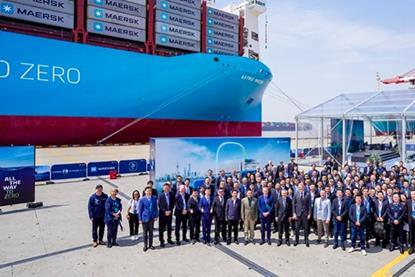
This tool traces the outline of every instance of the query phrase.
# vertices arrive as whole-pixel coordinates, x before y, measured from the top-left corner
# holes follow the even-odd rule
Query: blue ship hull
[[[5,136],[0,136],[0,145],[19,144],[76,144],[106,142],[147,142],[150,136],[261,136],[261,106],[262,96],[272,76],[268,68],[262,63],[241,57],[203,54],[191,54],[172,57],[164,57],[130,52],[5,32],[0,32],[0,92],[3,103],[0,113],[0,128]]]

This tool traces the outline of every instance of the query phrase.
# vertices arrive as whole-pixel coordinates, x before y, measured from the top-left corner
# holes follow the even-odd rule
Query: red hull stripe
[[[99,140],[113,133],[134,120],[130,118],[53,117],[26,116],[0,116],[0,145],[50,145],[79,144],[95,144]],[[261,130],[262,126],[261,122],[235,122],[213,121],[185,120],[159,119],[145,119],[135,124],[109,139],[104,143],[132,143],[137,142],[148,143],[150,137],[195,137],[228,136],[261,136]]]

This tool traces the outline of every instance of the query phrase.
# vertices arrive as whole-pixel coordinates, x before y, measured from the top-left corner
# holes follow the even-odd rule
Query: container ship
[[[259,61],[258,16],[266,11],[265,1],[244,1],[238,5],[231,5],[222,10],[214,8],[211,2],[196,0],[60,0],[49,1],[29,0],[0,0],[0,91],[2,102],[0,113],[0,145],[62,145],[148,142],[150,137],[251,136],[260,136],[262,127],[261,104],[264,91],[272,78],[269,68]]]

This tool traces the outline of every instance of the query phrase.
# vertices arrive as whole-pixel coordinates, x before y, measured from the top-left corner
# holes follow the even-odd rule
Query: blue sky
[[[34,165],[34,148],[32,147],[0,147],[0,168],[17,167],[35,166]]]
[[[268,42],[267,49],[264,48],[264,17],[261,18],[262,61],[270,67],[274,75],[273,82],[288,94],[302,103],[306,107],[311,107],[343,92],[356,92],[373,91],[377,89],[376,75],[377,71],[384,78],[392,77],[406,72],[415,67],[415,19],[413,15],[414,0],[389,1],[385,0],[349,0],[345,1],[319,0],[268,0]],[[299,110],[284,100],[276,89],[268,89],[263,100],[263,121],[291,121]],[[382,85],[380,89],[389,90],[407,88],[409,85]],[[221,8],[230,3],[239,1],[216,0],[216,7]]]

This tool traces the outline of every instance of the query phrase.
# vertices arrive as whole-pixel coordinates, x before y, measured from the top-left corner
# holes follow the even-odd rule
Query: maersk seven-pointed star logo
[[[102,18],[103,16],[103,11],[100,9],[95,9],[94,14],[96,18]]]
[[[161,2],[161,6],[163,9],[167,9],[168,7],[168,3],[166,2]]]
[[[161,17],[163,20],[167,20],[168,19],[168,15],[165,13],[161,13]]]
[[[14,12],[14,5],[10,3],[6,3],[8,2],[1,4],[1,5],[0,9],[1,13],[12,15]]]
[[[94,22],[93,27],[95,31],[99,31],[99,32],[103,31],[103,24],[99,22]]]
[[[167,43],[168,40],[167,37],[162,36],[163,37],[160,37],[161,44],[162,43]]]

